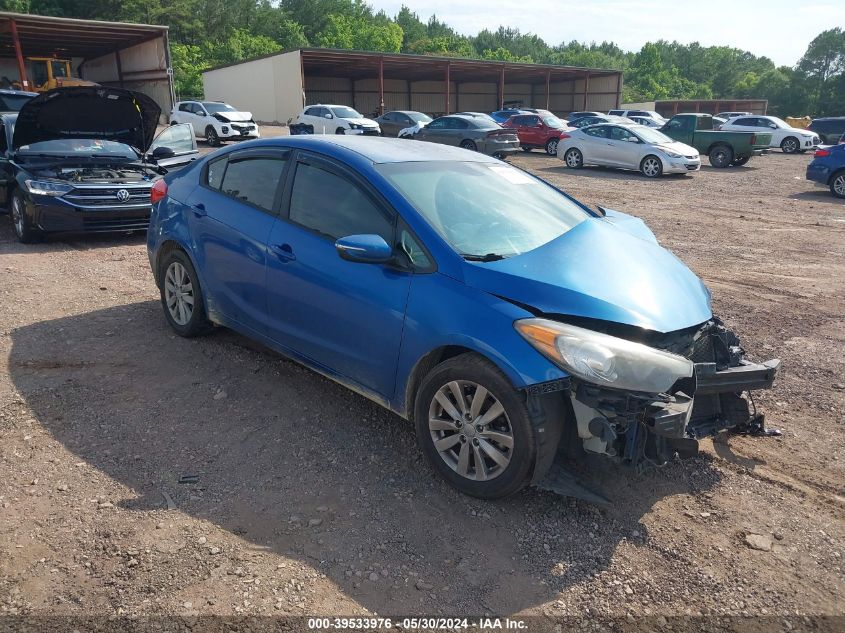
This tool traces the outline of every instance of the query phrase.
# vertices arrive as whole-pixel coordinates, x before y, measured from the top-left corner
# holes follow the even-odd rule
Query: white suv
[[[722,131],[746,131],[766,133],[771,133],[771,139],[770,148],[780,147],[784,153],[790,154],[798,152],[803,153],[809,150],[814,150],[820,143],[820,137],[810,130],[792,127],[780,118],[772,116],[752,115],[731,118],[720,127]]]
[[[380,135],[381,131],[378,123],[365,117],[352,108],[340,105],[334,105],[316,104],[305,108],[290,124],[292,133],[333,134],[349,134]]]
[[[185,123],[191,124],[196,137],[205,139],[210,146],[219,146],[222,140],[259,138],[260,134],[258,126],[255,122],[251,113],[238,111],[227,103],[212,101],[181,101],[176,103],[170,115],[170,125]]]

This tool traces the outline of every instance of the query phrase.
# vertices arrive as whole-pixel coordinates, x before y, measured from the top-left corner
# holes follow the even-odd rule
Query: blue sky
[[[735,0],[731,2],[720,0],[705,1],[627,0],[581,0],[577,2],[546,0],[516,1],[512,0],[367,0],[376,10],[383,9],[392,17],[405,3],[425,22],[432,13],[463,34],[472,35],[485,28],[495,30],[501,24],[539,35],[551,46],[574,39],[581,41],[613,41],[626,50],[639,50],[645,42],[661,39],[689,42],[698,41],[704,45],[729,45],[769,57],[778,65],[794,65],[804,53],[809,42],[821,31],[837,26],[845,28],[845,0]]]

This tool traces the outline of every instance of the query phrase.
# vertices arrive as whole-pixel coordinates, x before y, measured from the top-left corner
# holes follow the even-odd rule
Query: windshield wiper
[[[461,253],[461,255],[465,260],[469,261],[490,262],[505,259],[506,256],[496,253],[489,253],[483,255],[479,254]]]

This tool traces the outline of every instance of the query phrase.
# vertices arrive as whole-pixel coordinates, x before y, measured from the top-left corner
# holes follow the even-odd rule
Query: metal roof
[[[504,68],[508,83],[544,83],[548,75],[551,82],[577,78],[621,75],[621,71],[545,64],[534,64],[465,58],[333,49],[301,48],[300,53],[304,72],[311,76],[347,77],[353,79],[370,78],[378,74],[379,66],[383,67],[384,79],[429,80],[441,80],[448,64],[451,81],[498,81]],[[203,71],[208,72],[282,54],[274,53],[263,56],[219,66]]]
[[[15,57],[15,52],[9,22],[15,21],[24,56],[48,56],[59,55],[93,58],[127,48],[139,43],[160,37],[168,32],[167,26],[74,19],[7,12],[0,12],[0,56]]]

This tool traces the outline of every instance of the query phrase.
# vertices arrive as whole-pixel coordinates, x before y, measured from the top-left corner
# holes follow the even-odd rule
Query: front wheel
[[[448,360],[435,367],[423,380],[416,397],[414,420],[419,444],[433,468],[454,487],[465,494],[484,499],[496,499],[515,494],[529,483],[537,452],[537,442],[532,421],[523,397],[493,364],[477,354],[464,354]]]
[[[38,228],[34,226],[26,210],[26,203],[23,195],[20,190],[15,190],[12,195],[11,202],[11,217],[15,233],[19,241],[26,244],[34,243],[39,241],[43,238],[43,234]]]
[[[339,135],[343,135],[345,134],[345,130],[343,127],[339,127],[335,129],[335,134]]]
[[[845,198],[845,170],[833,175],[830,181],[829,185],[832,195],[838,198]]]
[[[196,272],[188,256],[182,250],[172,250],[164,256],[160,269],[160,296],[166,319],[176,334],[188,338],[200,335],[209,331],[212,326],[206,316],[201,288]]]
[[[787,137],[782,141],[781,146],[782,151],[787,154],[792,154],[797,152],[800,148],[800,144],[797,138],[793,137]]]
[[[548,155],[555,156],[557,155],[558,142],[559,142],[557,138],[552,138],[547,141],[545,146],[545,150]]]
[[[221,142],[219,136],[213,126],[207,126],[205,133],[205,139],[208,145],[213,147],[217,147],[221,145]]]
[[[583,156],[579,149],[574,148],[570,148],[564,155],[564,160],[568,168],[579,169],[583,167]]]
[[[663,170],[662,161],[657,157],[653,155],[649,155],[642,160],[640,166],[640,170],[643,175],[650,178],[655,178],[660,176]]]

